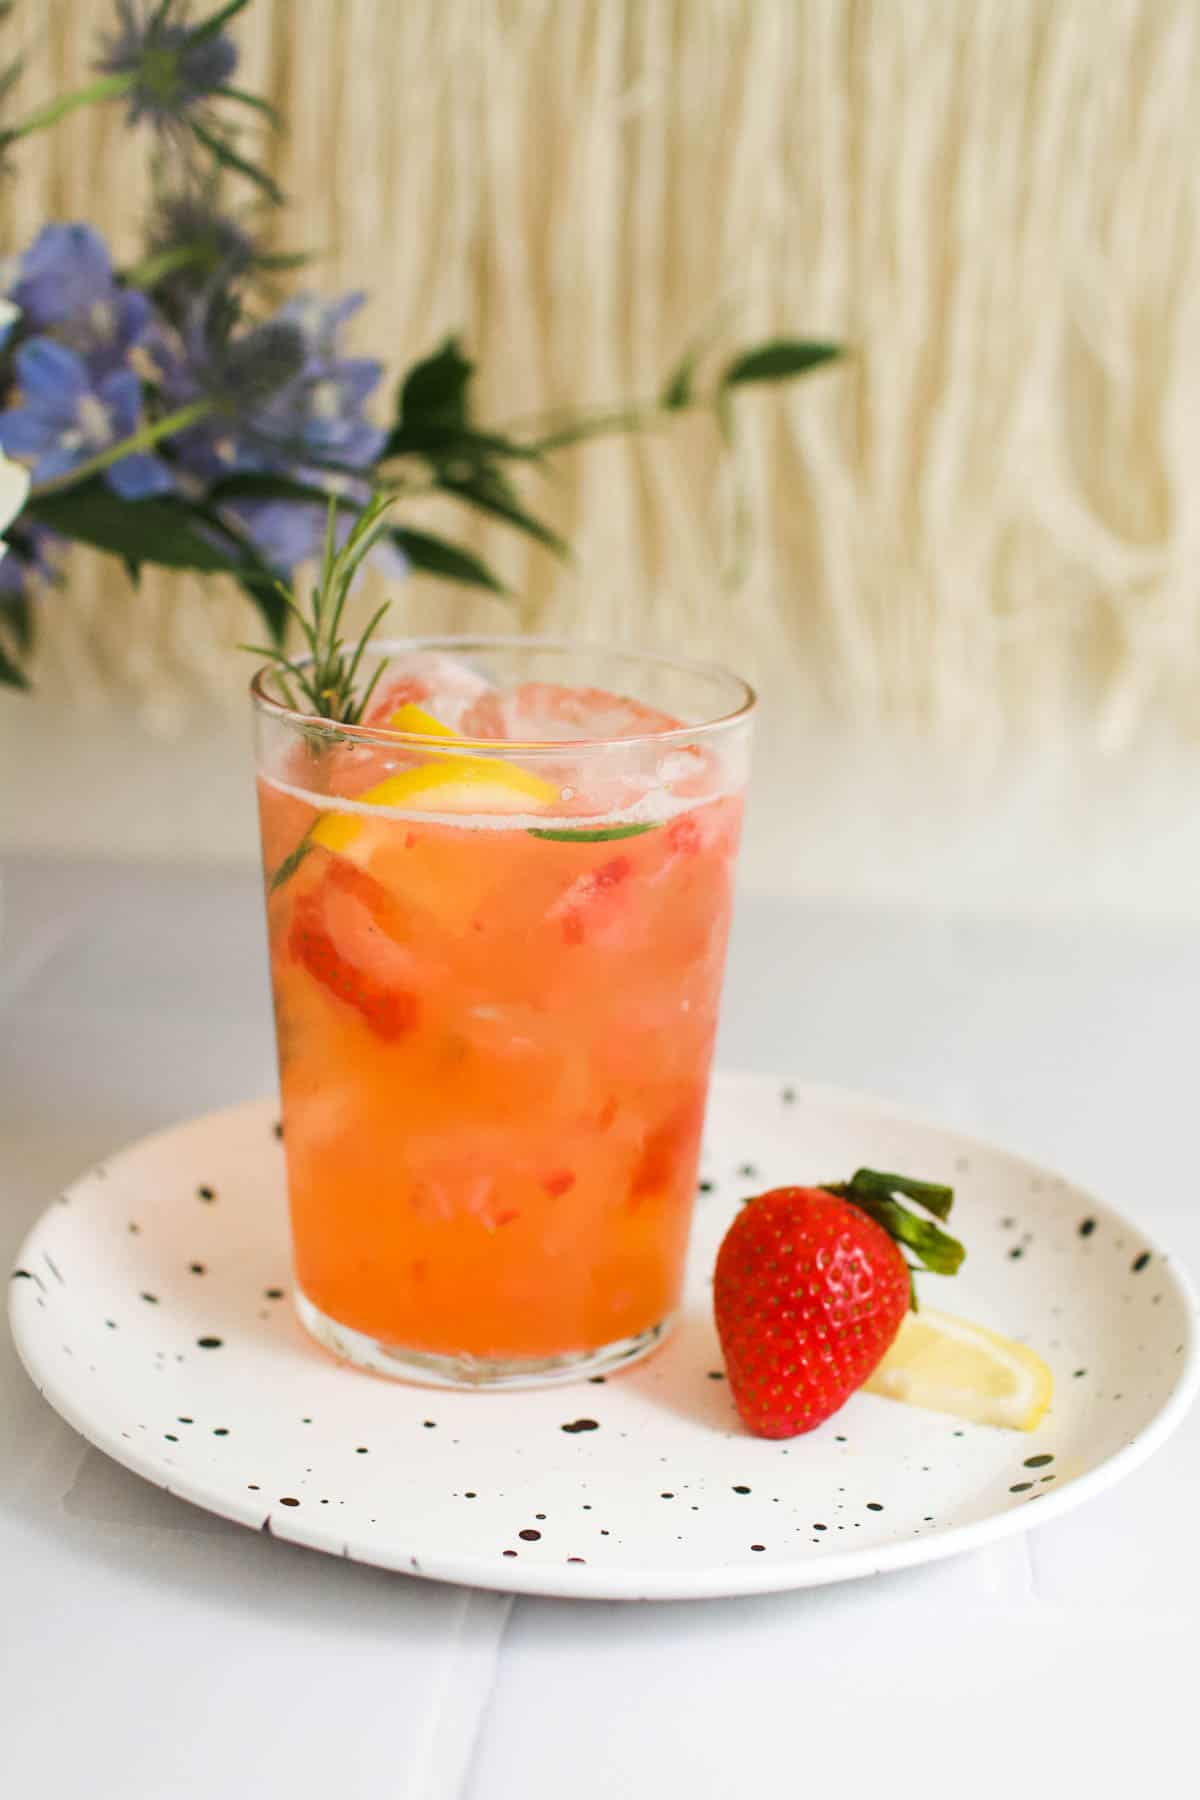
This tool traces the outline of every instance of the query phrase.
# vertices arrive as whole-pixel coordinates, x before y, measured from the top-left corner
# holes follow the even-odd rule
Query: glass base
[[[674,1323],[673,1314],[643,1332],[599,1348],[539,1358],[494,1359],[439,1354],[388,1344],[340,1323],[321,1312],[297,1286],[294,1303],[301,1322],[314,1339],[330,1352],[358,1367],[397,1380],[456,1389],[515,1389],[562,1384],[601,1374],[640,1359],[662,1342]]]

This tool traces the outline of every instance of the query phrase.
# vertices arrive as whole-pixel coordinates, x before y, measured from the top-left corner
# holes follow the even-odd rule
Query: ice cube
[[[394,713],[405,704],[417,704],[453,732],[478,736],[464,725],[465,716],[474,705],[493,692],[485,678],[463,661],[440,651],[409,651],[390,659],[366,719],[368,725],[386,726]]]
[[[625,739],[676,729],[681,721],[627,697],[594,688],[572,687],[540,682],[532,682],[481,694],[463,716],[462,731],[469,736],[537,742],[560,742]]]

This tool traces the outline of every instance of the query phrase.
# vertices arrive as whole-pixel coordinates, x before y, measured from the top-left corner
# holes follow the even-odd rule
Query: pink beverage
[[[262,829],[294,1249],[301,1318],[328,1348],[376,1370],[456,1383],[507,1384],[587,1373],[650,1348],[678,1306],[730,917],[752,699],[742,684],[719,670],[519,640],[398,648],[363,729],[332,728],[291,713],[273,697],[269,672],[256,680]]]

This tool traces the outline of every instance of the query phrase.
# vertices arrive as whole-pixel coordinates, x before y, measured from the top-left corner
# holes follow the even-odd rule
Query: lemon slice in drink
[[[356,797],[360,805],[387,806],[440,813],[515,814],[546,811],[558,798],[558,786],[515,764],[489,757],[445,755],[393,775]],[[363,814],[330,811],[311,829],[311,841],[334,853],[344,853],[358,840],[371,821]],[[420,708],[411,704],[400,707],[387,721],[393,729],[456,742],[455,734]]]
[[[865,1385],[866,1391],[975,1422],[1029,1431],[1037,1428],[1050,1404],[1053,1390],[1052,1373],[1032,1349],[968,1321],[930,1309],[908,1314],[894,1343]]]

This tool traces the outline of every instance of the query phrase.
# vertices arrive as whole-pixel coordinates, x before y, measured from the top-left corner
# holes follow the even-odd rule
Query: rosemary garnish
[[[381,659],[361,695],[357,691],[361,663],[369,641],[391,603],[383,602],[352,647],[341,637],[341,622],[350,589],[363,561],[390,529],[382,519],[396,496],[376,493],[359,514],[344,544],[338,548],[336,531],[339,503],[335,497],[330,502],[320,573],[311,593],[309,615],[298,605],[293,591],[283,581],[277,585],[291,614],[297,619],[309,653],[302,661],[292,660],[282,648],[257,645],[241,646],[276,663],[278,688],[291,709],[342,724],[359,725],[387,661]]]

